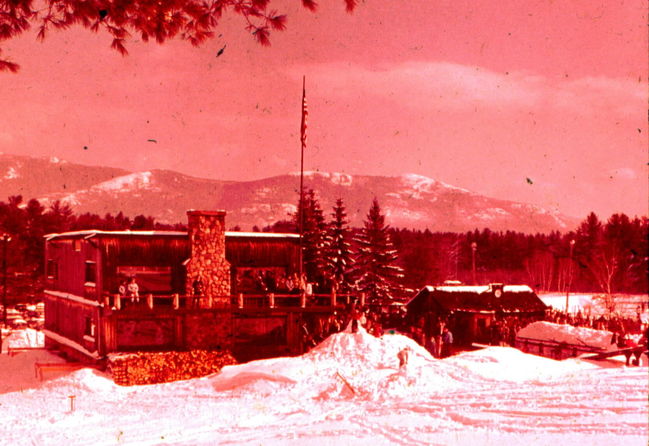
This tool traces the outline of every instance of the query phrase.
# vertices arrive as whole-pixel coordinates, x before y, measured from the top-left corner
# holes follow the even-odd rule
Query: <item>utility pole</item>
[[[569,295],[571,287],[572,279],[572,264],[573,250],[576,242],[573,238],[569,243],[569,258],[568,273],[568,277],[566,295],[566,302],[565,306],[566,310],[567,315],[569,311]]]
[[[3,248],[3,259],[2,263],[3,275],[3,323],[6,327],[7,319],[7,256],[8,244],[11,238],[7,233],[2,234]]]
[[[472,255],[472,268],[473,284],[475,285],[477,284],[476,277],[476,255],[477,245],[476,241],[471,243]]]

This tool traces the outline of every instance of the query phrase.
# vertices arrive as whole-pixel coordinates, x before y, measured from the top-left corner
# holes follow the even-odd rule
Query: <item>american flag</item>
[[[306,96],[305,91],[305,86],[303,82],[303,91],[302,108],[301,131],[301,137],[302,149],[306,148],[307,138],[307,123],[308,113]]]

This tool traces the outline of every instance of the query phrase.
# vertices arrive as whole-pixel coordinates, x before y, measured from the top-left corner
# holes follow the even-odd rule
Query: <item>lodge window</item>
[[[47,278],[50,279],[56,280],[58,277],[58,264],[55,260],[51,259],[48,259],[47,262],[46,266],[46,270]]]
[[[91,316],[86,316],[85,319],[84,335],[87,336],[94,338],[95,334],[95,325]]]
[[[86,261],[85,266],[85,282],[88,283],[94,284],[96,281],[96,263],[92,261]]]

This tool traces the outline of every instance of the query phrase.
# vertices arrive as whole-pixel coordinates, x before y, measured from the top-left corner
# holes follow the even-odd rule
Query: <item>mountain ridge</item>
[[[245,229],[270,225],[278,221],[291,219],[298,201],[299,171],[250,181],[217,180],[190,176],[172,170],[156,169],[134,172],[116,168],[77,164],[55,158],[39,158],[0,154],[0,190],[5,196],[20,195],[27,199],[35,198],[46,206],[57,200],[69,205],[77,213],[89,212],[100,214],[121,212],[131,217],[141,214],[154,216],[157,221],[168,223],[185,222],[187,209],[221,209],[227,212],[226,227],[238,226]],[[571,230],[578,220],[535,205],[489,197],[421,175],[412,173],[395,176],[354,175],[336,172],[306,171],[304,175],[304,188],[315,190],[327,218],[337,198],[343,198],[352,226],[360,227],[373,199],[377,198],[386,216],[386,223],[393,227],[438,231],[461,232],[477,229],[510,230],[530,233]]]

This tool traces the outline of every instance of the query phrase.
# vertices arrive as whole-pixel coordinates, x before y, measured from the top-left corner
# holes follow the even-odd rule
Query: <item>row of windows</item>
[[[97,274],[96,263],[92,261],[85,261],[85,271],[84,282],[89,283],[96,283]],[[48,259],[46,266],[46,274],[48,279],[55,280],[59,278],[59,267],[57,261],[52,259]]]

